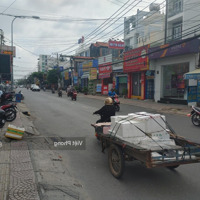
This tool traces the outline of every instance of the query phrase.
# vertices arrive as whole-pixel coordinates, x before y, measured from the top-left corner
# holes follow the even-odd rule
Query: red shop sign
[[[108,45],[109,43],[109,48],[118,49],[124,49],[124,42],[120,41],[115,41],[109,40]]]
[[[148,50],[148,45],[140,47],[139,48],[133,49],[124,53],[124,59],[123,71],[127,73],[128,72],[132,72],[148,70],[149,69],[148,60],[148,56],[146,55]],[[125,60],[129,60],[127,61],[125,61]]]

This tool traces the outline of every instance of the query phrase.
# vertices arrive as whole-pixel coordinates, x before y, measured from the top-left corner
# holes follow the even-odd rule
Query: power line
[[[140,1],[135,5],[131,7],[128,11],[128,12],[127,12],[120,17],[118,18],[120,18],[126,14],[136,6],[136,5],[142,1],[143,0]],[[70,49],[68,48],[60,51],[57,52],[62,52],[68,50],[66,49]],[[107,28],[100,32],[99,34],[95,35],[96,37],[98,35],[108,28],[107,26]],[[121,12],[120,13],[120,14],[127,9],[129,8],[127,7]],[[72,50],[68,53],[70,53],[76,50],[75,48],[74,50]],[[95,38],[94,37],[87,42],[88,44],[90,40],[91,42],[91,40]],[[136,0],[132,2],[133,4]],[[112,23],[109,27],[113,24],[115,23]],[[113,29],[114,30],[117,28]],[[126,3],[127,3],[127,2],[126,1]],[[104,26],[103,25],[103,27],[104,27]],[[70,46],[70,48],[71,48],[71,47]],[[73,48],[73,47],[72,46],[72,48]]]
[[[125,24],[123,23],[121,24],[114,29],[102,36],[106,36],[106,35],[111,33],[112,32],[116,29]],[[67,53],[70,53],[76,50],[78,50],[76,49],[78,48],[74,49]],[[62,52],[68,49],[63,49],[65,50],[59,51],[57,52]],[[101,38],[96,39],[96,41],[97,41],[103,37],[99,37]],[[143,10],[147,8],[150,4],[148,6],[143,9]],[[162,4],[166,1],[164,1],[160,4]],[[154,0],[153,3],[157,1],[155,0]],[[128,13],[131,9],[132,9],[133,8],[129,9]],[[90,42],[88,42],[84,45],[88,45],[86,44]],[[126,11],[125,15],[127,13]],[[137,21],[138,23],[138,20]],[[91,40],[90,39],[90,41],[91,41]]]
[[[17,0],[13,0],[15,1],[9,5],[1,14],[2,14],[10,8],[16,1]]]

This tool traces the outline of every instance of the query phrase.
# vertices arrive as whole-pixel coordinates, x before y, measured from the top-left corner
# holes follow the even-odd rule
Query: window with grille
[[[176,24],[175,26],[174,24],[173,31],[173,39],[181,39],[182,35],[182,24]]]

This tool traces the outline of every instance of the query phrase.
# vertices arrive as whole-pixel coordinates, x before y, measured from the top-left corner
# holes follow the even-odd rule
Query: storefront
[[[148,69],[149,69],[148,58],[146,55],[147,53],[148,47],[147,45],[142,47],[141,47],[128,51],[124,53],[124,60],[125,60],[123,68],[124,73],[127,73],[128,75],[128,98],[134,98],[141,99],[145,99],[145,74]]]
[[[89,78],[89,72],[84,72],[82,76],[81,77],[81,87],[82,89],[87,88],[88,88]]]
[[[154,82],[155,74],[155,70],[148,70],[147,72],[146,70],[146,74],[145,89],[146,87],[145,92],[145,99],[154,99]]]
[[[116,63],[118,64],[113,63],[112,67],[113,73],[113,88],[115,88],[115,92],[116,91],[118,95],[127,95],[127,74],[125,73],[123,73],[123,64],[122,59],[115,59],[114,62],[120,62],[121,60],[121,63]]]
[[[126,74],[121,74],[123,75],[117,74],[116,77],[116,86],[117,94],[122,95],[126,95],[127,93],[127,85],[128,79]]]
[[[89,94],[94,94],[92,95],[96,94],[96,88],[98,83],[99,83],[101,82],[97,80],[97,68],[93,67],[90,69],[89,81],[88,90],[89,90]]]
[[[188,80],[190,81],[184,79],[184,74],[190,71],[194,70],[198,63],[199,40],[196,39],[189,41],[186,40],[178,41],[176,43],[163,45],[158,47],[150,48],[149,53],[150,65],[155,65],[155,93],[154,98],[156,102],[184,104],[188,104],[187,99],[187,88],[189,85],[193,85],[193,80]]]
[[[163,84],[162,88],[163,92],[163,97],[166,98],[171,98],[184,99],[184,95],[186,91],[188,85],[188,81],[184,80],[183,76],[185,73],[189,71],[189,63],[177,63],[179,64],[175,64],[162,66],[163,70]]]
[[[102,91],[100,92],[104,95],[107,95],[109,90],[112,88],[113,88],[113,82],[112,65],[112,54],[109,54],[109,55],[101,57],[99,57],[98,62],[99,76],[98,76],[101,80],[102,88],[101,86]]]

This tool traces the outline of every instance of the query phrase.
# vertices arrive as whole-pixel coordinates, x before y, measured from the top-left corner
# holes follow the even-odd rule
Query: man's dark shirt
[[[110,117],[113,116],[115,116],[115,107],[112,105],[104,105],[101,109],[96,111],[96,112],[93,113],[95,114],[99,114],[101,117],[101,121],[104,122],[109,122],[111,121]]]

